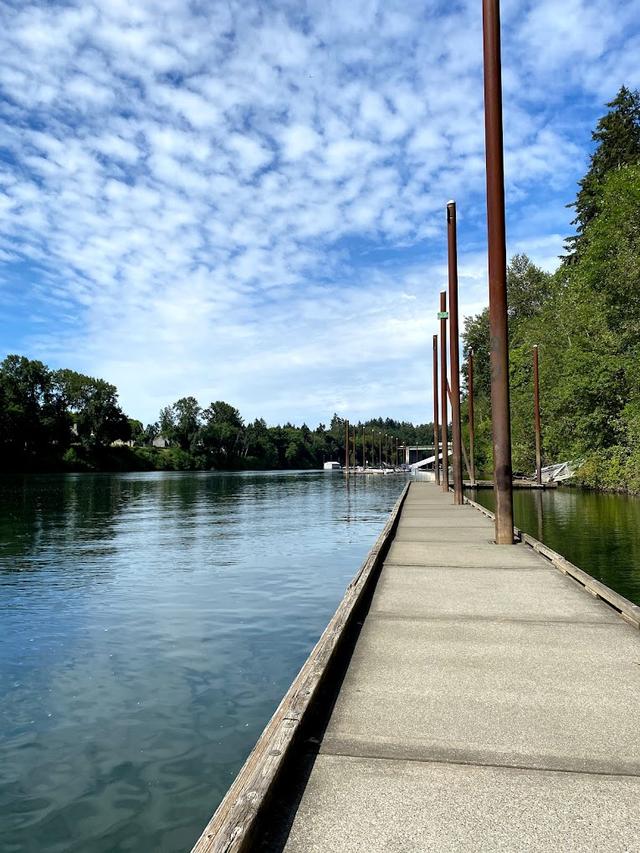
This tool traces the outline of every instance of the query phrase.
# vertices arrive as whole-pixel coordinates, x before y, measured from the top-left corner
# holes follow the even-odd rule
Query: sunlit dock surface
[[[281,707],[284,718],[300,728],[300,737],[271,742],[284,759],[275,774],[261,756],[274,754],[268,742],[257,745],[251,771],[223,803],[195,849],[199,851],[254,850],[310,853],[314,851],[501,850],[631,850],[640,847],[640,635],[637,629],[640,609],[612,593],[611,602],[621,602],[624,615],[586,590],[526,544],[495,546],[492,521],[472,506],[453,506],[451,497],[430,483],[412,483],[380,549],[381,572],[371,571],[373,594],[367,611],[356,616],[359,633],[328,681],[332,683],[309,700],[310,723],[305,723],[305,711],[287,718],[288,697]],[[330,669],[329,657],[313,662],[319,678]]]

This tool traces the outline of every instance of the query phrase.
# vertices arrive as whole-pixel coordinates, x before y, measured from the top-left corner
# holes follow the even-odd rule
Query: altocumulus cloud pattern
[[[347,407],[352,416],[384,413],[421,418],[415,395],[429,400],[427,371],[420,370],[435,323],[435,294],[444,281],[444,203],[455,196],[460,212],[462,309],[476,311],[486,299],[480,3],[364,1],[191,3],[186,0],[120,0],[53,3],[19,1],[2,6],[1,102],[3,121],[1,164],[0,306],[6,352],[15,351],[105,377],[119,385],[124,406],[133,416],[154,419],[160,405],[189,392],[203,400],[226,398],[249,416],[316,421]],[[577,0],[505,3],[503,15],[506,157],[511,251],[526,250],[538,262],[552,268],[570,227],[567,209],[588,155],[589,128],[620,85],[638,86],[639,25],[633,3]]]

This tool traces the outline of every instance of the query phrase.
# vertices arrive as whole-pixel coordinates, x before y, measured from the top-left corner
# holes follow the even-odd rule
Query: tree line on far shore
[[[66,369],[52,371],[43,362],[9,354],[0,364],[0,456],[3,471],[92,470],[184,470],[307,469],[320,468],[326,460],[343,461],[345,453],[345,420],[334,414],[329,426],[320,423],[316,428],[288,423],[271,427],[261,418],[245,424],[239,410],[222,400],[203,408],[194,397],[184,397],[162,409],[157,422],[145,426],[138,420],[127,417],[119,404],[117,388],[110,383]],[[433,436],[432,424],[415,425],[388,418],[376,418],[350,425],[357,435],[357,461],[362,461],[362,431],[365,427],[368,462],[379,461],[380,433],[388,435],[388,440],[382,439],[383,458],[391,462],[391,450],[395,443],[430,444]]]

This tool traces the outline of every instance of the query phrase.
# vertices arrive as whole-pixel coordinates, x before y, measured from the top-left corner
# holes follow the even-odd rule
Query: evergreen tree
[[[507,286],[508,302],[509,336],[511,341],[517,340],[522,325],[542,313],[551,290],[552,276],[534,264],[526,254],[520,253],[512,257],[507,269]]]
[[[640,163],[640,94],[638,90],[632,91],[622,86],[616,97],[607,104],[609,112],[599,120],[596,130],[592,134],[592,138],[598,145],[591,157],[589,170],[579,183],[580,188],[576,200],[572,205],[576,211],[576,218],[571,222],[577,226],[577,234],[566,241],[566,248],[569,254],[564,260],[574,262],[583,246],[585,229],[598,213],[598,202],[602,185],[608,173],[626,166]]]

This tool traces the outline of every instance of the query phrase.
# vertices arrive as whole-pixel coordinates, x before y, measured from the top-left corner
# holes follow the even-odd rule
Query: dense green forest
[[[578,481],[592,487],[640,492],[640,93],[622,88],[593,133],[595,148],[574,202],[576,234],[566,240],[566,255],[554,275],[537,268],[524,254],[512,257],[508,269],[512,434],[514,471],[532,472],[534,465],[532,346],[539,345],[544,462],[580,460]],[[4,470],[57,470],[319,468],[324,461],[344,459],[344,422],[335,414],[329,426],[268,426],[262,418],[246,424],[237,409],[221,400],[203,408],[194,397],[184,397],[161,411],[157,423],[146,426],[126,416],[119,405],[117,389],[107,382],[67,370],[52,371],[40,362],[11,354],[0,365],[0,453]],[[479,472],[491,477],[490,367],[488,309],[465,321],[463,383],[466,395],[467,355],[473,349],[475,366],[476,462]],[[379,458],[379,432],[409,444],[431,443],[432,427],[379,418],[356,424],[360,463],[363,426],[367,437],[369,461]],[[466,396],[463,402],[463,430],[468,443]],[[159,435],[169,442],[167,449],[152,446]]]
[[[306,425],[269,426],[261,419],[245,424],[238,410],[226,402],[218,401],[203,409],[194,397],[183,398],[161,410],[158,422],[144,427],[141,422],[126,417],[119,404],[116,386],[69,370],[52,371],[41,362],[10,354],[0,365],[0,442],[2,465],[4,471],[55,470],[138,470],[318,468],[327,460],[343,461],[345,452],[345,422],[335,414],[328,428],[321,424],[313,430]],[[364,427],[368,462],[378,462],[381,444],[383,460],[391,462],[396,440],[412,444],[430,442],[433,433],[431,424],[418,426],[389,419],[378,418],[350,425],[357,435],[356,450],[358,463],[362,462],[362,435]],[[152,446],[160,436],[167,447]]]
[[[597,144],[573,206],[577,234],[567,240],[567,253],[555,275],[546,274],[522,255],[512,258],[508,270],[510,361],[513,462],[515,471],[532,472],[534,465],[532,347],[537,343],[540,354],[540,388],[543,434],[543,462],[580,460],[578,481],[592,487],[640,492],[640,93],[622,88],[597,126],[592,138]],[[491,469],[490,382],[488,309],[466,320],[463,340],[466,360],[470,349],[474,349],[474,395],[477,429],[476,446],[479,465],[487,474]]]

